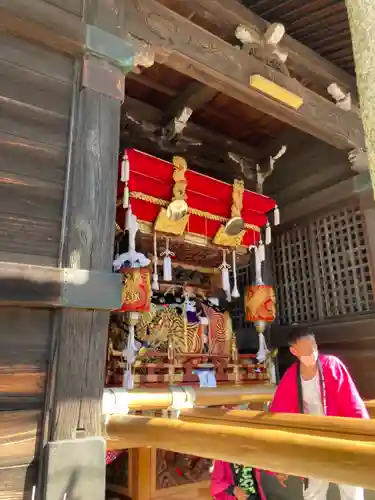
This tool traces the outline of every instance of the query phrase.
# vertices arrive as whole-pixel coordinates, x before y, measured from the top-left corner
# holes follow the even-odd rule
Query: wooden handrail
[[[106,428],[109,448],[115,449],[149,446],[211,459],[218,459],[282,473],[304,477],[314,477],[340,484],[352,484],[375,490],[375,422],[367,420],[347,419],[336,417],[315,417],[307,415],[269,415],[261,413],[257,424],[243,421],[239,424],[238,419],[207,420],[203,422],[190,422],[172,419],[125,416],[109,416]],[[272,417],[273,424],[271,426],[268,417]],[[296,427],[297,422],[300,428]]]

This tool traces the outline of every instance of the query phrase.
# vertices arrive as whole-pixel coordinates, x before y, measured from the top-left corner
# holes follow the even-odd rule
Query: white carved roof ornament
[[[246,51],[271,66],[275,66],[277,62],[277,69],[288,76],[290,76],[286,63],[289,54],[279,46],[285,34],[285,26],[280,23],[272,23],[264,33],[255,28],[251,29],[243,25],[236,26],[235,34],[236,38],[240,41],[242,45],[241,49]]]
[[[329,93],[338,107],[346,111],[350,111],[352,108],[352,98],[350,92],[346,93],[335,83],[333,81],[327,88],[328,93]]]

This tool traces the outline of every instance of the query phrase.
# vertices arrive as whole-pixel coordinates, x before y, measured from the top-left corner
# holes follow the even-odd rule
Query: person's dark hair
[[[293,346],[298,340],[303,339],[301,338],[311,337],[315,338],[315,335],[313,331],[307,327],[299,326],[295,326],[297,327],[292,328],[288,336],[288,344],[289,346]]]

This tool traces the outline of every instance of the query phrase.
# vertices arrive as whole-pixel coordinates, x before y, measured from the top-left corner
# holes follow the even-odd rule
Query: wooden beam
[[[319,191],[292,203],[285,205],[282,209],[282,222],[287,224],[294,223],[302,219],[308,215],[316,214],[322,211],[351,199],[359,199],[359,193],[356,188],[357,180],[358,175],[346,180],[339,182],[328,188]]]
[[[225,40],[233,41],[235,28],[241,24],[250,29],[257,29],[263,34],[269,25],[269,23],[254,13],[237,0],[175,0],[171,3],[167,0],[157,0],[161,3],[169,5],[180,12],[183,8],[185,13],[191,13],[195,14],[205,21],[205,25],[210,24],[215,27],[215,34],[222,36]],[[288,54],[287,65],[294,73],[326,89],[333,81],[351,93],[353,99],[356,95],[356,82],[354,77],[290,36],[285,34],[280,45]]]
[[[228,95],[235,99],[260,111],[342,149],[362,148],[364,144],[363,131],[361,121],[356,113],[342,110],[329,101],[302,86],[296,81],[271,68],[255,58],[250,56],[153,0],[124,0],[119,12],[123,14],[123,23],[128,31],[125,37],[131,44],[131,40],[150,45],[155,48],[160,61],[204,84]],[[7,11],[2,12],[10,17],[7,22],[0,25],[4,29],[9,30],[24,38],[38,41],[56,49],[75,54],[84,50],[84,41],[82,37],[86,31],[85,23],[74,23],[65,27],[60,23],[48,24],[52,16],[45,9],[46,2],[36,1],[41,7],[41,17],[30,16],[25,0],[5,0]],[[273,81],[280,86],[300,96],[305,104],[297,111],[249,87],[249,79],[251,75],[260,75]],[[56,33],[50,26],[56,26]]]
[[[237,140],[226,137],[219,133],[211,131],[193,123],[193,121],[188,123],[182,134],[185,137],[190,137],[220,150],[226,152],[232,151],[250,160],[256,160],[259,156],[259,152],[254,148]],[[123,112],[128,116],[132,118],[136,121],[155,125],[161,128],[163,117],[163,112],[157,108],[127,96],[123,108]]]
[[[21,38],[29,40],[31,42],[41,43],[55,50],[75,56],[82,54],[84,48],[86,31],[85,26],[76,15],[69,13],[62,9],[50,3],[43,0],[34,0],[33,5],[31,10],[29,0],[2,0],[0,8],[0,30],[8,31]]]
[[[82,269],[59,268],[6,262],[0,262],[0,306],[39,307],[111,310],[118,309],[121,305],[122,284],[120,275],[115,273],[99,271],[89,271]],[[99,287],[102,293],[99,297],[97,293]]]
[[[108,437],[120,448],[141,441],[147,446],[158,447],[171,451],[247,465],[253,467],[303,477],[314,477],[338,484],[349,483],[371,489],[375,488],[375,477],[373,473],[373,466],[375,458],[375,445],[373,441],[375,430],[375,422],[367,420],[344,419],[337,417],[314,417],[307,415],[297,415],[281,416],[282,424],[262,427],[262,414],[259,414],[259,424],[244,422],[241,426],[231,425],[231,421],[210,423],[184,422],[180,420],[160,418],[110,416],[106,428]],[[296,420],[307,426],[297,432],[296,427],[292,432],[283,424]],[[309,422],[318,424],[314,429],[308,429]],[[271,416],[277,422],[279,415]],[[336,424],[340,431],[335,432]]]
[[[214,98],[219,92],[196,81],[188,85],[182,93],[181,93],[169,104],[164,112],[163,121],[164,124],[169,124],[167,123],[183,111],[186,107],[194,111],[202,107]]]
[[[262,112],[342,149],[350,149],[364,146],[364,138],[361,120],[356,113],[342,110],[334,104],[304,87],[296,81],[269,67],[259,60],[234,47],[153,0],[125,0],[126,21],[131,36],[155,47],[158,55],[165,64]],[[304,104],[298,111],[283,104],[248,86],[251,75],[260,75],[302,98]]]
[[[315,323],[310,325],[316,337],[318,344],[323,347],[328,344],[336,344],[356,341],[371,340],[375,338],[375,314],[364,314],[359,316],[341,321],[328,321],[323,323]],[[293,326],[282,326],[274,325],[271,329],[272,346],[277,347],[288,346],[287,338]]]

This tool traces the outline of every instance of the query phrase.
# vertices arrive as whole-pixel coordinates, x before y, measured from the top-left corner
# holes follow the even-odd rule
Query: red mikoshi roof
[[[133,212],[140,221],[154,223],[159,213],[161,205],[135,197],[131,194],[138,193],[167,202],[171,202],[173,187],[173,164],[134,149],[125,150],[129,164],[129,180],[130,202]],[[188,169],[186,173],[187,186],[186,191],[186,200],[189,208],[223,217],[229,220],[231,216],[232,196],[232,185],[223,182]],[[275,208],[276,204],[274,200],[266,196],[246,190],[244,191],[242,217],[247,225],[242,241],[242,245],[249,246],[258,242],[260,238],[260,228],[266,224],[268,220],[266,214]],[[188,225],[185,231],[213,238],[223,222],[194,214],[190,214]],[[122,204],[118,206],[116,220],[120,227],[124,228],[124,211]],[[118,193],[118,199],[122,199],[125,185],[119,174]]]

